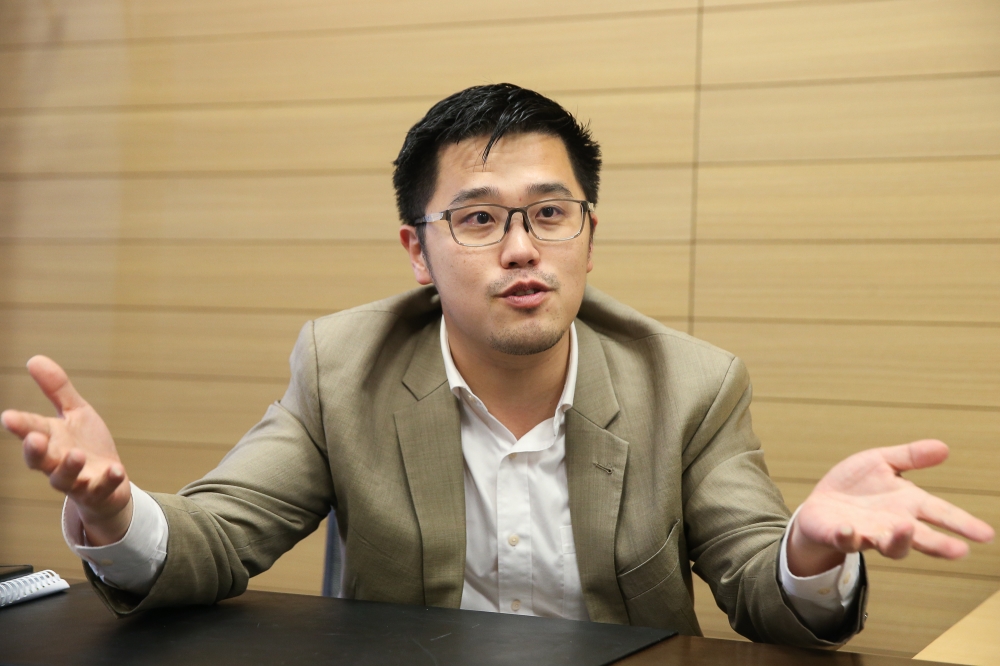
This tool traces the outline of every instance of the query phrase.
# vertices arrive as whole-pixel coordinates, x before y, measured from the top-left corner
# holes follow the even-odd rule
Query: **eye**
[[[538,210],[537,217],[543,219],[551,219],[559,217],[563,215],[562,209],[553,205],[546,205]]]
[[[480,226],[487,226],[496,224],[496,218],[493,212],[486,209],[474,209],[465,212],[459,220],[459,224],[463,226],[473,227]]]

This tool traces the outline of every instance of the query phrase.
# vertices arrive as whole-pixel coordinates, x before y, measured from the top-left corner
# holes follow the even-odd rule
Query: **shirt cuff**
[[[787,543],[791,528],[798,515],[798,508],[790,520],[782,540],[779,558],[779,581],[787,596],[791,605],[807,625],[815,633],[828,635],[835,632],[840,626],[848,608],[855,598],[859,582],[860,570],[860,553],[848,553],[843,563],[827,571],[813,576],[803,577],[796,576],[790,572],[787,563]]]
[[[168,526],[162,510],[149,494],[131,484],[133,515],[129,528],[123,538],[117,542],[103,546],[89,546],[78,510],[67,500],[64,504],[62,519],[63,536],[67,544],[74,553],[89,564],[94,573],[104,582],[110,586],[140,595],[148,594],[165,563],[168,537]]]

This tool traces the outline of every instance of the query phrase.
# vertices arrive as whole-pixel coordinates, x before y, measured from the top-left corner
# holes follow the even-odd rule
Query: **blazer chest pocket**
[[[664,543],[655,554],[637,566],[618,575],[619,586],[626,600],[632,599],[654,588],[675,573],[679,564],[677,543],[679,538],[681,519],[674,522]]]

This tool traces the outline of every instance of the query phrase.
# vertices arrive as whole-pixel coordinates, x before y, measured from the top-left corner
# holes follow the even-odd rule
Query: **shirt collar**
[[[578,367],[578,348],[575,322],[572,322],[569,330],[570,342],[569,363],[564,386],[562,394],[554,416],[559,417],[572,407],[574,398]],[[441,349],[447,377],[451,391],[458,399],[463,399],[463,393],[476,398],[476,401],[481,402],[470,389],[455,365],[450,349],[444,318],[442,315],[440,330]],[[557,423],[562,419],[556,418]]]

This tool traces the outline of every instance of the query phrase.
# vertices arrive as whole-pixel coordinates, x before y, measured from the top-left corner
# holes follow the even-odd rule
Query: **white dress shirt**
[[[459,400],[466,500],[466,568],[461,608],[588,620],[575,554],[565,464],[565,413],[573,404],[578,364],[578,351],[575,325],[570,326],[570,355],[565,386],[553,417],[542,422],[518,440],[483,406],[455,367],[442,318],[441,348],[450,388]],[[142,595],[150,590],[166,559],[169,528],[161,508],[148,494],[133,485],[133,520],[125,536],[113,545],[89,547],[78,516],[67,501],[63,514],[63,532],[67,543],[106,584]],[[860,568],[859,554],[849,554],[843,564],[816,576],[801,578],[790,573],[786,560],[788,528],[779,555],[779,580],[798,616],[817,634],[828,634],[839,627],[856,594]]]
[[[465,577],[461,608],[588,620],[575,553],[565,463],[565,412],[572,406],[575,390],[578,358],[575,324],[570,327],[570,354],[565,385],[553,417],[541,422],[519,440],[489,412],[479,398],[474,395],[454,364],[443,319],[440,342],[450,388],[459,400],[461,416],[461,441],[463,452],[467,540]]]

